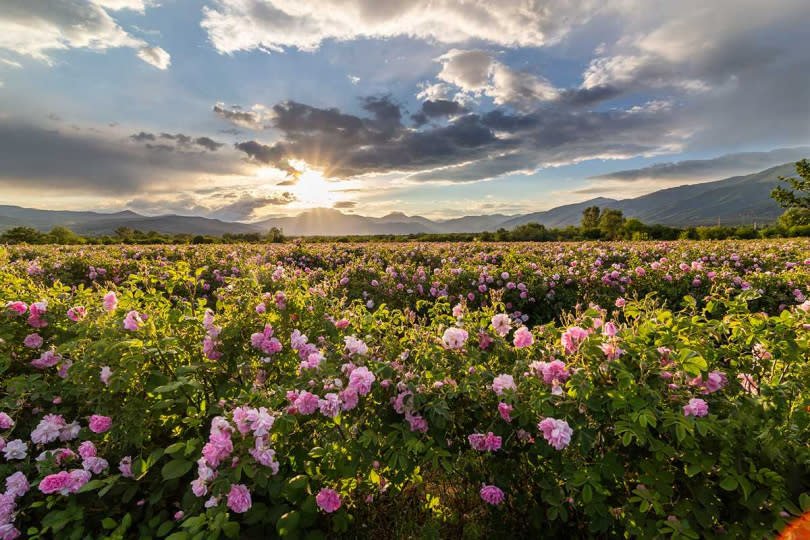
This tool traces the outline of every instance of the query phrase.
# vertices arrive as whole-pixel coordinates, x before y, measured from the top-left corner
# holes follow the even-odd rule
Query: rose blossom
[[[328,513],[332,513],[339,509],[341,505],[340,495],[334,490],[327,488],[322,488],[316,497],[316,503],[321,509]]]

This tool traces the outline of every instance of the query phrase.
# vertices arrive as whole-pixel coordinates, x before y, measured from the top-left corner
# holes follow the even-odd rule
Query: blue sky
[[[711,2],[643,2],[485,1],[369,0],[0,0],[0,164],[0,203],[63,209],[134,210],[145,214],[181,213],[248,221],[326,205],[369,216],[396,211],[442,218],[468,214],[531,212],[599,196],[627,198],[670,186],[752,172],[808,155],[810,140],[810,48],[803,23],[810,15],[807,2],[787,0],[767,3],[737,0]]]

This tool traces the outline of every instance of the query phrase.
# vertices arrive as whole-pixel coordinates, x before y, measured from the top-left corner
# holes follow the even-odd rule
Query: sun
[[[289,191],[295,195],[300,203],[309,207],[316,206],[329,206],[336,201],[336,197],[334,193],[330,192],[331,183],[325,179],[319,171],[307,168],[298,174],[298,180],[296,184],[290,187]]]

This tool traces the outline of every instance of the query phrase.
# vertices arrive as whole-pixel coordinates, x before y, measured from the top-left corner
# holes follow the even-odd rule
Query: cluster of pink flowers
[[[244,484],[232,484],[227,497],[227,506],[233,511],[237,513],[243,513],[248,511],[252,506],[252,501],[250,492]]]
[[[115,292],[109,291],[104,295],[102,304],[104,310],[108,312],[112,312],[116,310],[118,302]]]
[[[222,352],[218,350],[218,346],[221,344],[218,338],[221,332],[222,328],[214,323],[214,314],[212,310],[208,309],[205,312],[203,320],[203,328],[205,329],[206,335],[203,342],[203,352],[209,360],[217,360],[222,357]]]
[[[9,301],[5,306],[6,310],[17,316],[25,314],[27,312],[28,308],[27,304],[21,301]]]
[[[404,414],[406,421],[408,421],[411,431],[416,432],[426,433],[428,429],[428,425],[427,420],[420,415],[414,413],[413,400],[413,394],[406,390],[399,393],[392,401],[393,407],[397,413]]]
[[[544,439],[556,450],[561,450],[569,445],[573,431],[566,421],[547,417],[538,424],[538,428],[543,434]]]
[[[127,313],[124,320],[123,324],[125,329],[129,331],[135,331],[139,330],[142,326],[144,322],[142,315],[138,311],[132,310]]]
[[[443,335],[442,340],[443,345],[445,348],[450,350],[463,348],[469,336],[467,331],[456,327],[451,327],[446,329]]]
[[[506,390],[515,391],[517,388],[513,376],[506,374],[502,374],[497,376],[493,379],[492,388],[494,392],[498,395],[502,395]]]
[[[328,513],[332,513],[338,510],[341,505],[340,495],[332,489],[326,488],[322,488],[316,497],[316,502],[320,509]]]
[[[42,353],[39,358],[36,359],[31,362],[31,366],[32,366],[38,369],[44,369],[55,366],[63,358],[52,349]]]
[[[19,530],[14,526],[16,506],[16,499],[25,495],[30,488],[28,481],[23,473],[18,471],[12,474],[5,479],[6,490],[0,496],[0,540],[14,540],[20,536]]]
[[[501,448],[502,438],[493,434],[491,431],[486,434],[480,434],[476,433],[468,436],[468,441],[473,449],[479,451],[496,451]]]
[[[502,490],[496,486],[492,485],[483,485],[479,493],[482,500],[492,505],[497,505],[501,504],[505,500],[505,496]]]
[[[31,327],[38,328],[43,328],[48,325],[47,321],[43,318],[47,311],[48,306],[47,301],[40,301],[31,304],[28,308],[29,312],[29,316],[27,322]]]
[[[513,343],[516,348],[524,348],[529,347],[534,344],[534,339],[533,335],[529,329],[524,326],[522,326],[516,330],[513,337]]]
[[[277,338],[273,337],[274,331],[273,327],[267,323],[262,332],[253,333],[251,336],[251,343],[252,347],[261,350],[263,354],[270,356],[282,350],[282,344]],[[263,358],[263,362],[269,362],[271,358]]]
[[[39,490],[44,494],[60,493],[62,496],[75,493],[85,484],[91,479],[91,472],[83,469],[74,469],[70,471],[62,471],[47,476],[42,479],[39,484]]]
[[[503,420],[509,423],[512,420],[510,415],[513,409],[512,406],[504,402],[500,402],[498,406],[498,410],[499,414]]]
[[[109,417],[101,415],[92,415],[89,419],[89,428],[92,432],[97,433],[103,433],[109,430],[112,424],[112,419]]]
[[[78,322],[82,320],[86,317],[86,309],[82,306],[75,306],[70,308],[67,312],[67,316],[70,320],[74,322]]]
[[[716,392],[722,389],[727,384],[727,378],[726,374],[718,370],[714,370],[707,375],[706,381],[703,381],[702,375],[690,380],[690,384],[700,387],[702,394],[708,394]]]
[[[345,344],[350,355],[358,355],[362,356],[366,355],[368,351],[368,347],[363,341],[359,339],[354,336],[346,336],[344,339]]]
[[[541,361],[535,361],[529,364],[529,368],[534,375],[542,378],[545,383],[552,385],[552,394],[557,395],[563,394],[562,384],[569,378],[570,374],[562,361],[553,359],[549,362]]]
[[[565,353],[570,355],[578,351],[582,343],[589,335],[587,331],[577,326],[574,326],[567,329],[561,336],[561,340]]]
[[[684,415],[687,416],[703,417],[708,415],[709,410],[708,405],[704,400],[697,398],[692,398],[687,405],[683,406]]]
[[[503,337],[507,335],[511,328],[511,320],[509,316],[505,314],[496,314],[491,318],[491,323],[497,334],[501,337]]]
[[[37,333],[33,333],[26,336],[23,341],[23,345],[28,348],[35,349],[41,347],[44,342],[43,338]]]
[[[31,433],[31,440],[36,444],[46,444],[56,440],[67,441],[75,439],[78,435],[80,428],[77,422],[68,424],[61,415],[49,414],[44,416],[37,426]]]
[[[617,360],[625,351],[619,347],[616,341],[611,340],[600,344],[599,348],[603,351],[607,360],[612,361]]]

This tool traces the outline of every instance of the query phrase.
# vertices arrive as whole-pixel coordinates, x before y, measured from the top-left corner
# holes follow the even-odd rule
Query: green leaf
[[[728,476],[722,480],[719,484],[721,488],[727,491],[733,491],[737,488],[738,484],[737,480],[732,476]]]
[[[117,523],[116,521],[108,517],[109,518],[104,518],[102,521],[102,526],[103,528],[108,530],[112,529],[116,527]]]
[[[276,524],[276,529],[280,536],[286,536],[297,530],[300,520],[300,513],[296,509],[281,516]]]
[[[238,522],[231,521],[226,523],[222,526],[222,530],[227,538],[238,538],[239,536],[240,526]]]
[[[165,449],[165,453],[168,454],[174,454],[183,450],[186,448],[186,443],[182,442],[178,442],[171,445]]]
[[[181,477],[190,471],[193,465],[193,462],[183,459],[174,459],[165,465],[164,465],[161,471],[162,477],[166,480],[175,479]]]

